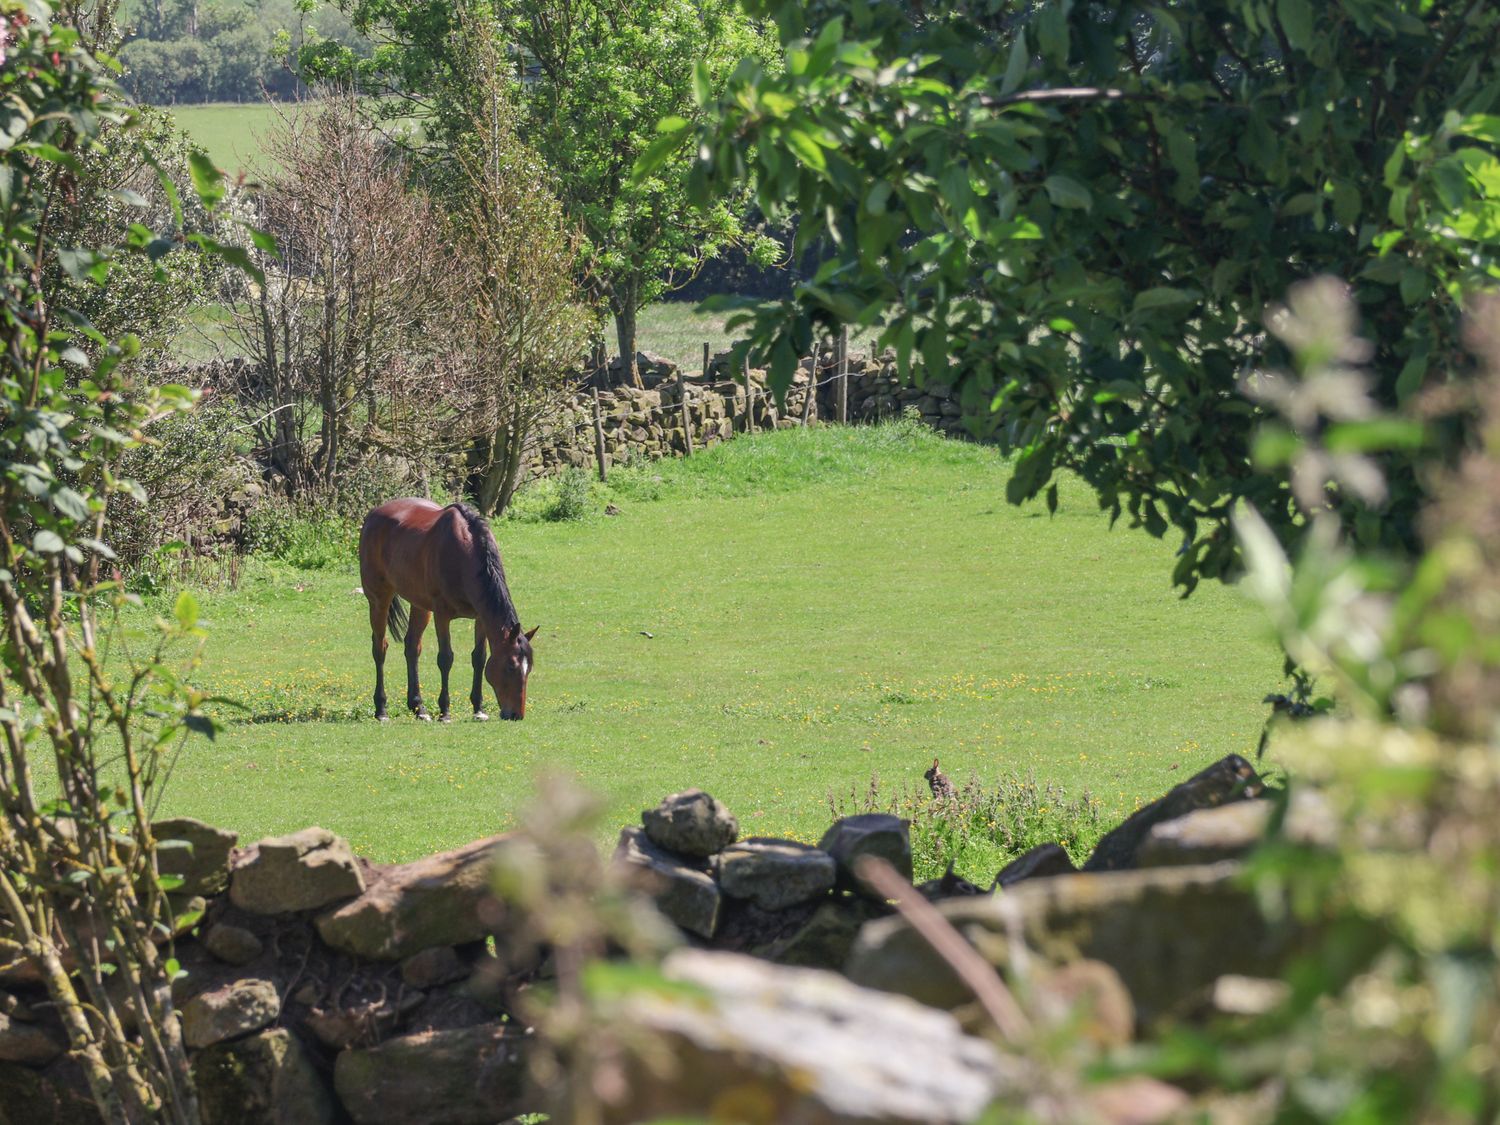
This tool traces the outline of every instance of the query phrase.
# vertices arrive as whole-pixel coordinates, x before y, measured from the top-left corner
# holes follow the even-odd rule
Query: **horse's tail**
[[[395,640],[404,640],[408,624],[408,612],[406,606],[399,597],[393,597],[391,601],[387,616],[388,630]]]

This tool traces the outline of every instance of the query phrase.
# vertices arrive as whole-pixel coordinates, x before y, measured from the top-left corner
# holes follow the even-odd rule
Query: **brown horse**
[[[363,590],[368,600],[376,676],[374,700],[377,719],[387,720],[384,674],[387,628],[399,640],[404,636],[407,671],[407,703],[418,719],[429,720],[421,695],[418,674],[421,639],[430,618],[435,624],[439,645],[438,664],[442,681],[438,718],[449,720],[449,673],[454,661],[449,627],[453,618],[472,618],[476,621],[471,699],[476,719],[484,720],[482,672],[496,694],[502,719],[519,720],[524,717],[527,679],[534,663],[531,641],[537,630],[523,633],[508,589],[495,539],[486,520],[474,509],[461,503],[442,507],[426,499],[404,497],[377,507],[365,517],[360,538],[360,567]],[[411,605],[409,624],[402,599]]]

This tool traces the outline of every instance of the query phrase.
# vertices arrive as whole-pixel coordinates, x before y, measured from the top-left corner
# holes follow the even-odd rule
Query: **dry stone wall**
[[[618,361],[607,377],[577,393],[545,435],[527,470],[534,475],[548,475],[567,467],[596,468],[594,405],[597,392],[604,439],[606,469],[627,460],[681,456],[687,453],[689,433],[694,450],[712,446],[752,427],[757,431],[800,426],[810,385],[814,401],[805,411],[809,422],[837,419],[837,370],[834,352],[826,350],[801,361],[783,404],[779,408],[768,388],[766,371],[753,368],[749,371],[751,406],[747,422],[744,377],[733,375],[728,352],[712,357],[707,372],[683,373],[674,363],[645,352],[637,356],[644,389],[625,385]],[[869,422],[899,417],[911,412],[925,424],[949,436],[967,436],[956,395],[945,384],[918,388],[901,384],[893,352],[873,357],[855,353],[848,359],[848,421]],[[685,421],[682,409],[683,395],[688,401]]]
[[[173,987],[206,1124],[488,1125],[538,1110],[569,1121],[567,1090],[539,1093],[530,1082],[531,1034],[519,1017],[515,997],[550,973],[548,959],[511,941],[518,920],[490,891],[495,858],[528,842],[502,835],[402,865],[371,864],[331,832],[316,827],[238,848],[233,834],[182,818],[157,824],[161,837],[193,844],[164,851],[192,895],[177,902],[189,925],[174,949],[186,973]],[[706,792],[674,793],[621,832],[614,862],[678,929],[681,947],[665,957],[663,975],[693,986],[690,993],[622,996],[600,1019],[627,1025],[653,1049],[620,1065],[632,1079],[605,1121],[708,1115],[722,1089],[751,1086],[774,1120],[913,1123],[970,1122],[995,1099],[1025,1096],[1018,1062],[966,1030],[974,995],[898,908],[861,877],[872,857],[909,879],[913,867],[906,821],[873,813],[839,819],[817,844],[743,837],[734,814]],[[1079,871],[1057,845],[1044,845],[1000,870],[990,891],[950,877],[916,888],[1005,977],[1025,976],[1030,1016],[1117,1046],[1169,1023],[1214,1015],[1224,981],[1272,984],[1304,935],[1264,917],[1239,877],[1242,857],[1263,838],[1272,810],[1249,763],[1232,755],[1181,784],[1110,832]],[[93,1120],[82,1081],[29,964],[0,964],[0,1123],[47,1125]],[[1295,839],[1316,843],[1327,816],[1305,797],[1284,818]],[[1163,1086],[1152,1096],[1177,1112],[1188,1096]],[[663,1049],[679,1064],[664,1079],[658,1067]]]

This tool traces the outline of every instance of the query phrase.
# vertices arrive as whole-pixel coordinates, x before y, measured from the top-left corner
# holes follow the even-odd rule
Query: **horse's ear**
[[[520,630],[519,622],[518,623],[507,626],[502,636],[502,643],[508,646],[515,642]]]
[[[531,641],[539,630],[540,626],[534,626],[530,631],[526,632],[525,636],[528,641]]]

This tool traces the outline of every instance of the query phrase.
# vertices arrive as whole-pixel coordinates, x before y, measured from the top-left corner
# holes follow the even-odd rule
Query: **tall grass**
[[[895,814],[909,820],[915,881],[942,876],[951,864],[957,874],[986,889],[1003,866],[1036,846],[1054,841],[1066,850],[1076,865],[1082,865],[1109,826],[1105,823],[1103,806],[1086,789],[1072,797],[1059,783],[1038,781],[1033,773],[1023,776],[1002,776],[987,784],[973,776],[950,797],[934,798],[924,786],[904,785],[885,788],[875,773],[863,793],[852,789],[844,796],[827,795],[830,812],[836,817],[875,812]]]

